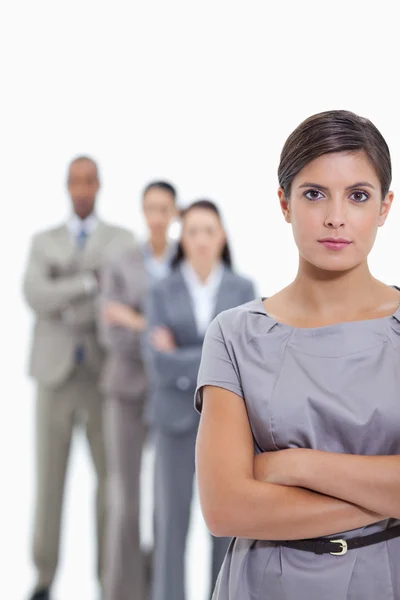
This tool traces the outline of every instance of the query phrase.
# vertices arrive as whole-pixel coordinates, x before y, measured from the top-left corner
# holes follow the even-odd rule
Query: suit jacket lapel
[[[59,242],[65,249],[65,253],[72,254],[70,255],[85,256],[91,254],[95,251],[104,246],[107,241],[107,226],[101,221],[99,221],[92,234],[90,234],[83,249],[79,249],[73,236],[67,225],[60,226],[59,235]]]
[[[99,221],[96,227],[93,232],[89,237],[82,252],[84,256],[91,255],[89,254],[96,253],[106,242],[106,236],[107,228],[105,224],[101,221]]]
[[[197,327],[192,299],[186,283],[179,266],[175,274],[174,272],[173,279],[172,292],[176,291],[176,298],[182,298],[182,302],[177,305],[176,310],[179,310],[180,319],[183,322],[187,323],[187,327],[192,331],[194,337],[198,337]]]
[[[76,254],[76,245],[66,224],[60,227],[58,237],[57,244],[62,253],[65,260],[67,262],[74,259]]]
[[[216,302],[214,310],[214,318],[221,312],[225,310],[230,306],[230,302],[231,296],[233,289],[234,277],[232,271],[228,268],[224,266],[224,271],[217,295]]]

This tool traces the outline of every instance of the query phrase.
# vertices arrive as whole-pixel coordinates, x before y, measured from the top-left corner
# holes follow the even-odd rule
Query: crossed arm
[[[265,453],[254,457],[253,441],[245,405],[242,398],[227,390],[207,385],[203,391],[203,407],[196,449],[197,474],[203,514],[213,535],[272,540],[302,539],[330,535],[376,523],[390,517],[400,518],[400,456],[375,456],[369,457],[327,453],[311,450],[296,449]]]
[[[23,290],[26,301],[33,311],[39,316],[62,317],[63,312],[91,297],[97,289],[96,279],[93,273],[73,273],[59,277],[52,277],[49,271],[48,259],[44,250],[44,244],[41,235],[36,235],[32,242],[28,263],[25,271],[23,283]],[[90,318],[93,322],[93,313]]]

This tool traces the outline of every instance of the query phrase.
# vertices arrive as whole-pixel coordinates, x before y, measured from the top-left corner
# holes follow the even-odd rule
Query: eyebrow
[[[316,183],[312,183],[306,182],[305,183],[299,186],[299,188],[316,188],[324,191],[328,191],[328,189],[330,189],[325,186]],[[356,189],[354,188],[363,187],[368,187],[372,189],[376,189],[375,188],[371,183],[367,182],[358,182],[356,183],[351,185],[345,188],[347,190]]]

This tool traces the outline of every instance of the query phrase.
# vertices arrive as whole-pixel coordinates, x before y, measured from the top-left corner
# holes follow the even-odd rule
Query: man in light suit
[[[149,239],[108,262],[102,275],[100,338],[107,350],[107,355],[102,378],[102,387],[106,397],[105,406],[105,440],[109,482],[107,488],[109,510],[108,515],[106,565],[104,580],[104,600],[145,600],[151,577],[151,556],[147,556],[144,562],[140,545],[139,522],[140,477],[142,453],[146,437],[144,411],[148,394],[148,380],[142,356],[142,333],[146,326],[145,315],[149,288],[153,283],[162,279],[169,273],[172,258],[176,250],[176,244],[168,239],[168,229],[176,214],[176,193],[174,187],[164,181],[155,181],[147,185],[143,194],[143,212],[148,227]]]
[[[36,318],[30,364],[30,373],[37,383],[36,430],[37,474],[37,491],[33,553],[38,576],[32,600],[49,600],[51,587],[57,569],[64,484],[73,430],[76,425],[82,425],[85,429],[98,483],[97,495],[98,574],[101,582],[103,566],[103,540],[105,521],[105,460],[103,444],[102,401],[98,381],[103,358],[103,353],[97,339],[96,321],[98,294],[101,284],[99,273],[107,257],[133,245],[133,236],[127,230],[101,222],[95,214],[95,201],[100,186],[97,165],[91,158],[81,156],[71,162],[68,174],[68,188],[73,207],[73,214],[66,224],[34,235],[24,279],[24,295]],[[75,596],[79,598],[79,582]]]

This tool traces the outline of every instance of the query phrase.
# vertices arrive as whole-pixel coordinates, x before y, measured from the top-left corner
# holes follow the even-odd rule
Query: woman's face
[[[278,192],[283,213],[287,222],[292,224],[294,236],[301,258],[319,269],[331,271],[342,271],[352,269],[365,261],[373,246],[378,228],[384,224],[393,199],[393,193],[389,192],[382,201],[381,186],[377,173],[364,152],[342,152],[324,155],[311,162],[299,172],[292,182],[290,200],[286,199],[281,187]]]
[[[181,241],[186,259],[195,264],[210,264],[218,262],[220,260],[223,248],[226,241],[226,236],[219,218],[212,210],[203,208],[192,208],[184,217],[182,225],[182,232]]]
[[[173,218],[176,216],[176,208],[174,198],[170,192],[166,190],[155,187],[147,191],[143,199],[143,212],[151,235],[161,236],[165,236]]]

